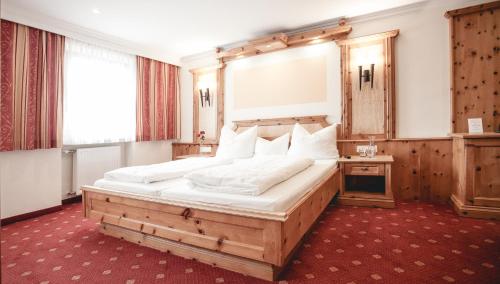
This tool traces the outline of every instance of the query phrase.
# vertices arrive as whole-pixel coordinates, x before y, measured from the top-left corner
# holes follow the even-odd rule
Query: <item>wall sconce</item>
[[[201,108],[210,107],[214,104],[214,99],[216,99],[216,95],[213,93],[217,93],[217,86],[216,88],[217,80],[216,73],[217,72],[213,71],[208,72],[197,75],[196,79],[196,83],[199,94],[199,97]]]
[[[208,106],[209,108],[211,105],[211,98],[209,88],[206,88],[206,90],[204,94],[203,91],[200,87],[199,91],[200,97],[200,102],[202,107]]]
[[[363,81],[364,82],[370,82],[371,89],[373,89],[374,75],[374,65],[376,64],[371,64],[370,69],[371,70],[365,69],[364,71],[362,65],[360,65],[358,66],[359,74],[359,89],[361,90]]]

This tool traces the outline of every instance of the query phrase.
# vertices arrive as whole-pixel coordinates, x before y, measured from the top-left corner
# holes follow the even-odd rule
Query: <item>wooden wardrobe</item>
[[[455,209],[460,215],[472,217],[500,219],[500,120],[498,112],[500,101],[498,94],[500,86],[500,45],[498,40],[500,35],[500,0],[475,6],[449,11],[445,15],[449,20],[450,29],[451,63],[451,99],[453,151],[452,180],[453,189],[451,199]],[[482,118],[484,134],[468,134],[468,118]]]

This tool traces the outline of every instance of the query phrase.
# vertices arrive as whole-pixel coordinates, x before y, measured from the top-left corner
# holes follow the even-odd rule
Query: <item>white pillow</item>
[[[284,156],[288,154],[287,153],[289,144],[289,133],[287,133],[271,141],[258,137],[256,142],[255,149],[255,156],[276,155]]]
[[[321,159],[334,159],[339,157],[339,155],[336,143],[336,126],[334,125],[324,128],[312,134],[311,134],[299,124],[297,123],[294,127],[292,135],[291,144],[287,155],[305,157],[318,160]]]
[[[243,132],[239,134],[235,133],[230,127],[224,126],[221,131],[221,134],[219,142],[219,146],[217,150],[216,157],[226,158],[230,159],[245,158],[251,158],[254,154],[255,144],[257,136],[257,126],[250,128]]]

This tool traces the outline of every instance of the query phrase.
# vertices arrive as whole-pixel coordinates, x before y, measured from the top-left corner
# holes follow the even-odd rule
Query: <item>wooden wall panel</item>
[[[446,16],[450,18],[451,69],[452,73],[451,81],[452,85],[451,91],[452,105],[452,124],[454,133],[468,132],[468,118],[483,118],[483,128],[485,132],[492,132],[500,130],[500,118],[498,112],[500,104],[500,99],[498,95],[500,79],[500,48],[499,44],[500,30],[500,1],[490,3],[447,12]]]
[[[395,161],[392,167],[392,189],[396,200],[413,200],[430,201],[442,203],[447,203],[452,191],[452,143],[451,138],[440,138],[438,139],[411,139],[379,140],[375,142],[378,148],[378,154],[389,154],[394,156]],[[199,144],[191,143],[172,143],[172,158],[183,155],[196,154],[199,152]],[[368,141],[354,140],[339,140],[338,143],[339,150],[341,155],[356,155],[356,145],[366,145]],[[212,145],[214,154],[216,150],[216,145]]]
[[[390,139],[395,137],[395,110],[394,106],[395,90],[395,62],[394,58],[395,44],[395,38],[399,33],[399,29],[378,34],[337,41],[341,51],[342,102],[342,138],[347,139],[367,139],[369,135],[382,139]],[[374,64],[374,80],[372,89],[370,82],[363,82],[360,90],[359,65],[364,70],[370,70],[370,64]]]
[[[476,196],[483,198],[493,199],[500,200],[500,147],[491,146],[493,147],[478,147],[476,150],[478,169],[476,169],[476,175],[475,177],[477,184],[475,188],[475,192]]]
[[[378,154],[389,154],[394,156],[395,161],[392,166],[392,190],[396,200],[413,200],[430,201],[442,203],[448,202],[452,188],[451,184],[452,178],[452,144],[451,139],[446,138],[438,139],[413,139],[405,140],[401,139],[391,140],[381,140],[376,142],[378,149]],[[356,145],[366,145],[367,141],[338,141],[338,145],[341,155],[356,155]]]
[[[218,143],[219,136],[224,123],[224,92],[223,88],[224,84],[224,76],[225,64],[221,63],[220,64],[212,66],[193,69],[189,70],[193,75],[193,141],[199,143],[201,139],[197,136],[202,129],[206,132],[206,138],[205,143]],[[215,84],[210,87],[210,95],[213,97],[211,102],[215,104],[201,111],[198,81],[203,80],[203,77],[208,75],[215,75],[215,82],[209,82],[208,85]]]
[[[352,87],[351,86],[349,97],[351,102],[350,106],[351,122],[351,132],[353,136],[364,137],[361,135],[379,135],[382,137],[386,137],[384,132],[385,128],[385,103],[386,91],[385,68],[386,64],[384,56],[386,52],[385,40],[380,40],[376,42],[369,42],[369,44],[360,44],[356,46],[348,46],[351,68],[349,73]],[[369,52],[374,53],[375,61],[369,61],[362,66],[365,71],[370,69],[370,63],[374,63],[374,68],[373,87],[372,89],[369,82],[364,83],[362,78],[362,86],[360,90],[360,81],[357,62],[363,62],[363,58]]]

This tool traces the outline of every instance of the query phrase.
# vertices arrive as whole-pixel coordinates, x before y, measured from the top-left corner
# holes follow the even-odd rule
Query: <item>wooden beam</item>
[[[222,60],[227,61],[228,58],[237,57],[241,57],[252,54],[259,54],[260,52],[252,45],[247,45],[249,46],[245,46],[229,49],[231,50],[219,52],[217,55],[217,58]]]
[[[189,72],[195,74],[203,73],[219,69],[224,67],[226,65],[222,63],[219,63],[219,64],[211,66],[197,68],[191,69],[190,68]]]
[[[326,115],[322,115],[320,116],[312,116],[300,117],[278,118],[264,119],[248,120],[232,121],[238,127],[249,127],[257,125],[260,126],[283,125],[292,125],[296,123],[303,124],[313,124],[318,123],[324,127],[329,125],[326,121]]]
[[[263,37],[249,41],[249,44],[252,44],[257,45],[273,41],[277,40],[281,40],[282,41],[287,42],[287,35],[284,33],[279,33],[275,34]]]
[[[336,40],[344,38],[352,31],[352,27],[344,24],[335,27],[314,29],[298,33],[288,36],[283,33],[276,34],[253,40],[242,46],[219,52],[216,57],[224,62],[245,57],[257,55],[283,49],[297,47],[309,44],[316,44],[332,40]]]
[[[224,88],[225,74],[225,65],[222,60],[219,60],[222,67],[217,70],[217,126],[216,141],[214,142],[218,143],[220,138],[222,128],[224,125],[224,100],[225,96],[224,94],[225,86]]]
[[[273,35],[266,37],[265,37],[250,41],[249,44],[253,45],[255,49],[261,52],[268,52],[285,48],[288,46],[287,42],[288,38],[286,34],[282,33],[277,34]]]
[[[340,26],[330,28],[324,28],[316,29],[292,35],[288,37],[288,45],[296,45],[300,43],[317,40],[328,38],[332,37],[336,39],[347,35],[352,31],[352,27],[348,25]]]
[[[454,16],[458,16],[468,14],[490,10],[493,11],[493,9],[495,9],[500,8],[500,1],[493,1],[495,2],[491,2],[473,6],[469,7],[463,8],[447,11],[444,15],[446,18],[450,18]]]
[[[359,37],[348,39],[336,40],[336,42],[339,46],[343,45],[347,45],[356,44],[360,43],[373,41],[380,40],[388,38],[395,37],[399,34],[399,29],[395,30],[393,30],[381,33]]]

